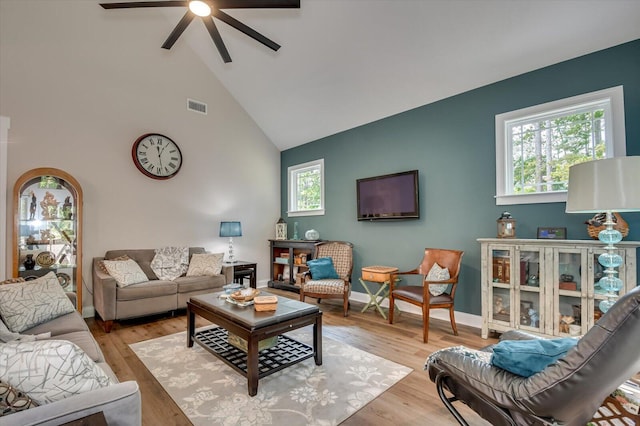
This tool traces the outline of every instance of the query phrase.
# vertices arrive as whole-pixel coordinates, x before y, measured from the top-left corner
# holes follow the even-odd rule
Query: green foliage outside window
[[[296,206],[299,211],[321,209],[321,176],[319,167],[298,172],[296,175],[296,183],[297,195]]]
[[[509,129],[512,147],[513,169],[513,194],[519,194],[566,190],[570,166],[587,161],[606,157],[605,122],[604,109],[591,111],[554,118],[515,123]]]

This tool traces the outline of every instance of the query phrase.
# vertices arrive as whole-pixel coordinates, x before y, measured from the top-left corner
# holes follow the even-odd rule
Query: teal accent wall
[[[513,110],[620,85],[624,85],[627,155],[640,155],[640,39],[631,42],[514,77],[281,152],[281,194],[282,216],[288,222],[289,238],[297,221],[300,239],[311,228],[319,230],[321,239],[351,241],[354,245],[354,291],[364,291],[358,281],[361,266],[374,265],[398,266],[401,270],[413,269],[420,263],[424,247],[451,248],[465,250],[455,309],[473,314],[481,314],[480,265],[480,247],[477,238],[496,236],[496,220],[502,211],[509,211],[517,221],[517,238],[536,238],[537,226],[567,227],[569,239],[589,239],[584,222],[592,215],[565,214],[565,203],[500,206],[495,205],[495,115]],[[356,221],[356,179],[414,169],[420,170],[420,220],[364,222]],[[326,215],[292,218],[287,218],[287,167],[320,158],[325,160]],[[624,217],[630,227],[629,240],[640,240],[640,213],[625,213]]]

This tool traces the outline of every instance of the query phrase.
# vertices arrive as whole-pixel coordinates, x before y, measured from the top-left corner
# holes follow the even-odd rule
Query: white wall
[[[149,9],[133,9],[118,13],[103,10],[97,2],[65,0],[1,0],[0,5],[0,115],[11,117],[11,131],[9,136],[6,223],[9,231],[6,244],[0,247],[9,265],[11,261],[12,211],[12,188],[18,176],[34,167],[54,167],[65,170],[81,183],[84,194],[84,312],[91,312],[91,257],[104,255],[105,250],[123,248],[152,248],[167,245],[203,246],[212,251],[225,251],[228,241],[218,237],[219,221],[224,220],[241,220],[244,236],[234,239],[236,258],[258,261],[258,280],[266,280],[268,275],[268,239],[273,237],[275,223],[279,216],[280,153],[215,77],[202,64],[186,43],[177,43],[170,52],[159,47],[175,24],[148,25],[148,20],[158,21],[159,12]],[[149,131],[168,135],[180,146],[184,159],[180,173],[171,180],[158,181],[145,177],[135,167],[131,158],[131,147],[137,137]],[[210,110],[206,116],[186,111],[186,97],[206,102]],[[97,14],[97,25],[87,26],[85,17]]]

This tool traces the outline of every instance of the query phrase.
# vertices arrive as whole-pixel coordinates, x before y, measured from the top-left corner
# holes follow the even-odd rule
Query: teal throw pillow
[[[575,338],[560,338],[556,339],[509,340],[499,342],[493,348],[493,354],[491,360],[491,364],[498,367],[520,376],[528,377],[541,371],[564,356],[569,350],[575,346],[578,340]]]
[[[323,258],[319,258],[308,261],[307,264],[310,270],[312,279],[314,280],[331,279],[339,279],[339,276],[335,270],[332,259],[329,257],[325,257]]]

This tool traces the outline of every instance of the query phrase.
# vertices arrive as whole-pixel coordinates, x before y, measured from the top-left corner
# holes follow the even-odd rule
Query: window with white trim
[[[623,91],[622,85],[612,88],[560,100],[502,114],[496,115],[496,205],[559,202],[566,201],[569,166],[583,162],[598,159],[626,156]]]
[[[288,217],[299,216],[324,215],[324,159],[317,160],[288,167]]]

